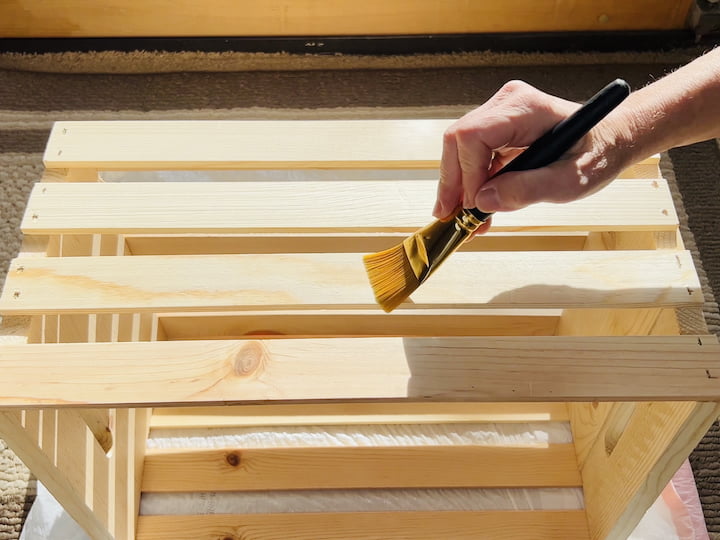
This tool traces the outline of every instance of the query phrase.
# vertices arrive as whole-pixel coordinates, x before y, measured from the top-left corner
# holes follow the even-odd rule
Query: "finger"
[[[500,151],[496,151],[494,157],[493,157],[491,166],[488,172],[488,178],[492,178],[503,168],[525,150],[522,148],[505,148]]]
[[[458,157],[458,151],[456,139],[453,132],[447,132],[443,139],[443,147],[440,171],[440,178],[437,190],[436,201],[433,211],[433,216],[439,219],[445,218],[457,208],[460,202],[462,194],[462,177]]]
[[[485,212],[511,211],[523,208],[535,203],[542,202],[564,203],[581,198],[598,189],[594,184],[581,174],[573,161],[567,160],[558,162],[546,167],[529,171],[505,173],[488,181],[478,193],[474,202],[478,209]]]
[[[463,208],[474,208],[473,201],[478,191],[488,178],[488,170],[490,166],[493,154],[493,148],[486,143],[483,130],[475,129],[468,129],[458,131],[457,138],[458,159],[462,177],[461,181],[463,194]]]

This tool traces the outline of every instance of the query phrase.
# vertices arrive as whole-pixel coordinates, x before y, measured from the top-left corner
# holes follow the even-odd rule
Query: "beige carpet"
[[[509,55],[485,54],[407,57],[315,57],[280,55],[114,53],[28,57],[0,54],[0,287],[4,281],[8,264],[19,248],[18,228],[30,187],[42,170],[41,157],[50,126],[54,120],[126,119],[455,117],[483,102],[506,81],[517,77],[568,99],[584,100],[613,78],[622,77],[638,88],[693,57],[699,51],[675,51],[667,54],[547,55]],[[720,317],[712,294],[720,291],[720,151],[714,141],[672,151],[663,157],[663,170],[674,189],[686,244],[693,250],[704,283],[706,319],[712,331],[720,335]],[[17,539],[24,513],[35,491],[26,469],[0,443],[0,540]],[[720,429],[715,426],[691,457],[709,530],[720,535]]]

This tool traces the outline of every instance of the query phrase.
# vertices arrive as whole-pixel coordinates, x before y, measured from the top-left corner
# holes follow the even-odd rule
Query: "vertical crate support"
[[[139,510],[140,489],[145,443],[149,427],[150,409],[136,409],[70,408],[66,409],[45,408],[8,411],[1,411],[0,435],[33,473],[93,539],[133,539]],[[63,343],[118,341],[118,336],[139,334],[138,318],[109,315],[50,315],[26,317],[3,317],[0,323],[0,344]],[[93,234],[75,235],[59,234],[50,236],[25,236],[19,257],[58,257],[122,255],[126,252],[123,236]],[[93,168],[48,169],[43,174],[42,182],[100,182],[98,171]],[[150,337],[149,326],[144,324],[145,335]]]

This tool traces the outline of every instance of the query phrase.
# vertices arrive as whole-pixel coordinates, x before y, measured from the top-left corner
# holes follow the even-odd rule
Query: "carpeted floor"
[[[699,51],[680,51],[666,54],[582,55],[503,55],[479,54],[462,57],[392,58],[379,63],[370,59],[326,59],[327,70],[317,58],[276,56],[270,59],[256,58],[252,64],[247,58],[189,53],[181,55],[141,54],[65,55],[28,58],[0,54],[0,288],[10,260],[19,249],[19,224],[30,187],[42,171],[41,159],[50,126],[54,120],[126,119],[455,117],[483,102],[507,80],[518,78],[565,98],[582,101],[615,77],[623,77],[634,87],[642,86],[693,57]],[[712,331],[720,335],[720,318],[713,295],[720,297],[720,152],[714,140],[669,152],[663,159],[663,172],[677,189],[676,198],[687,248],[694,250],[701,277],[706,276],[706,319]],[[0,442],[0,540],[18,538],[23,513],[32,501],[33,484],[26,470]],[[691,457],[709,530],[720,539],[720,428],[716,424]]]

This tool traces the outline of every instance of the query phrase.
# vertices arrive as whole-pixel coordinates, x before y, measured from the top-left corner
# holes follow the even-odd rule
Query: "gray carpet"
[[[0,57],[0,113],[0,288],[10,260],[19,249],[19,223],[31,185],[41,175],[41,155],[53,120],[93,119],[415,117],[421,116],[456,117],[487,99],[507,80],[519,78],[566,99],[584,100],[615,77],[623,77],[634,87],[642,86],[679,65],[688,55],[687,51],[676,54],[574,57],[572,61],[556,55],[547,60],[540,57],[478,55],[458,68],[458,58],[441,59],[396,58],[381,69],[352,69],[352,62],[342,64],[343,69],[324,69],[315,59],[311,70],[297,70],[303,59],[285,58],[270,65],[279,72],[263,69],[227,71],[228,65],[237,70],[243,63],[218,63],[208,55],[183,55],[180,62],[172,64],[179,57],[138,55],[134,74],[132,54],[117,58],[92,55],[34,59]],[[720,334],[720,318],[712,296],[720,297],[720,150],[714,141],[670,151],[663,159],[665,173],[677,188],[678,213],[688,218],[683,231],[688,247],[694,249],[701,273],[707,274],[705,315],[712,331]],[[17,539],[24,512],[32,501],[33,486],[24,467],[0,445],[0,540]],[[709,530],[720,535],[720,430],[717,423],[692,455],[692,461]],[[28,67],[47,71],[23,71]],[[123,63],[121,70],[113,62]]]

